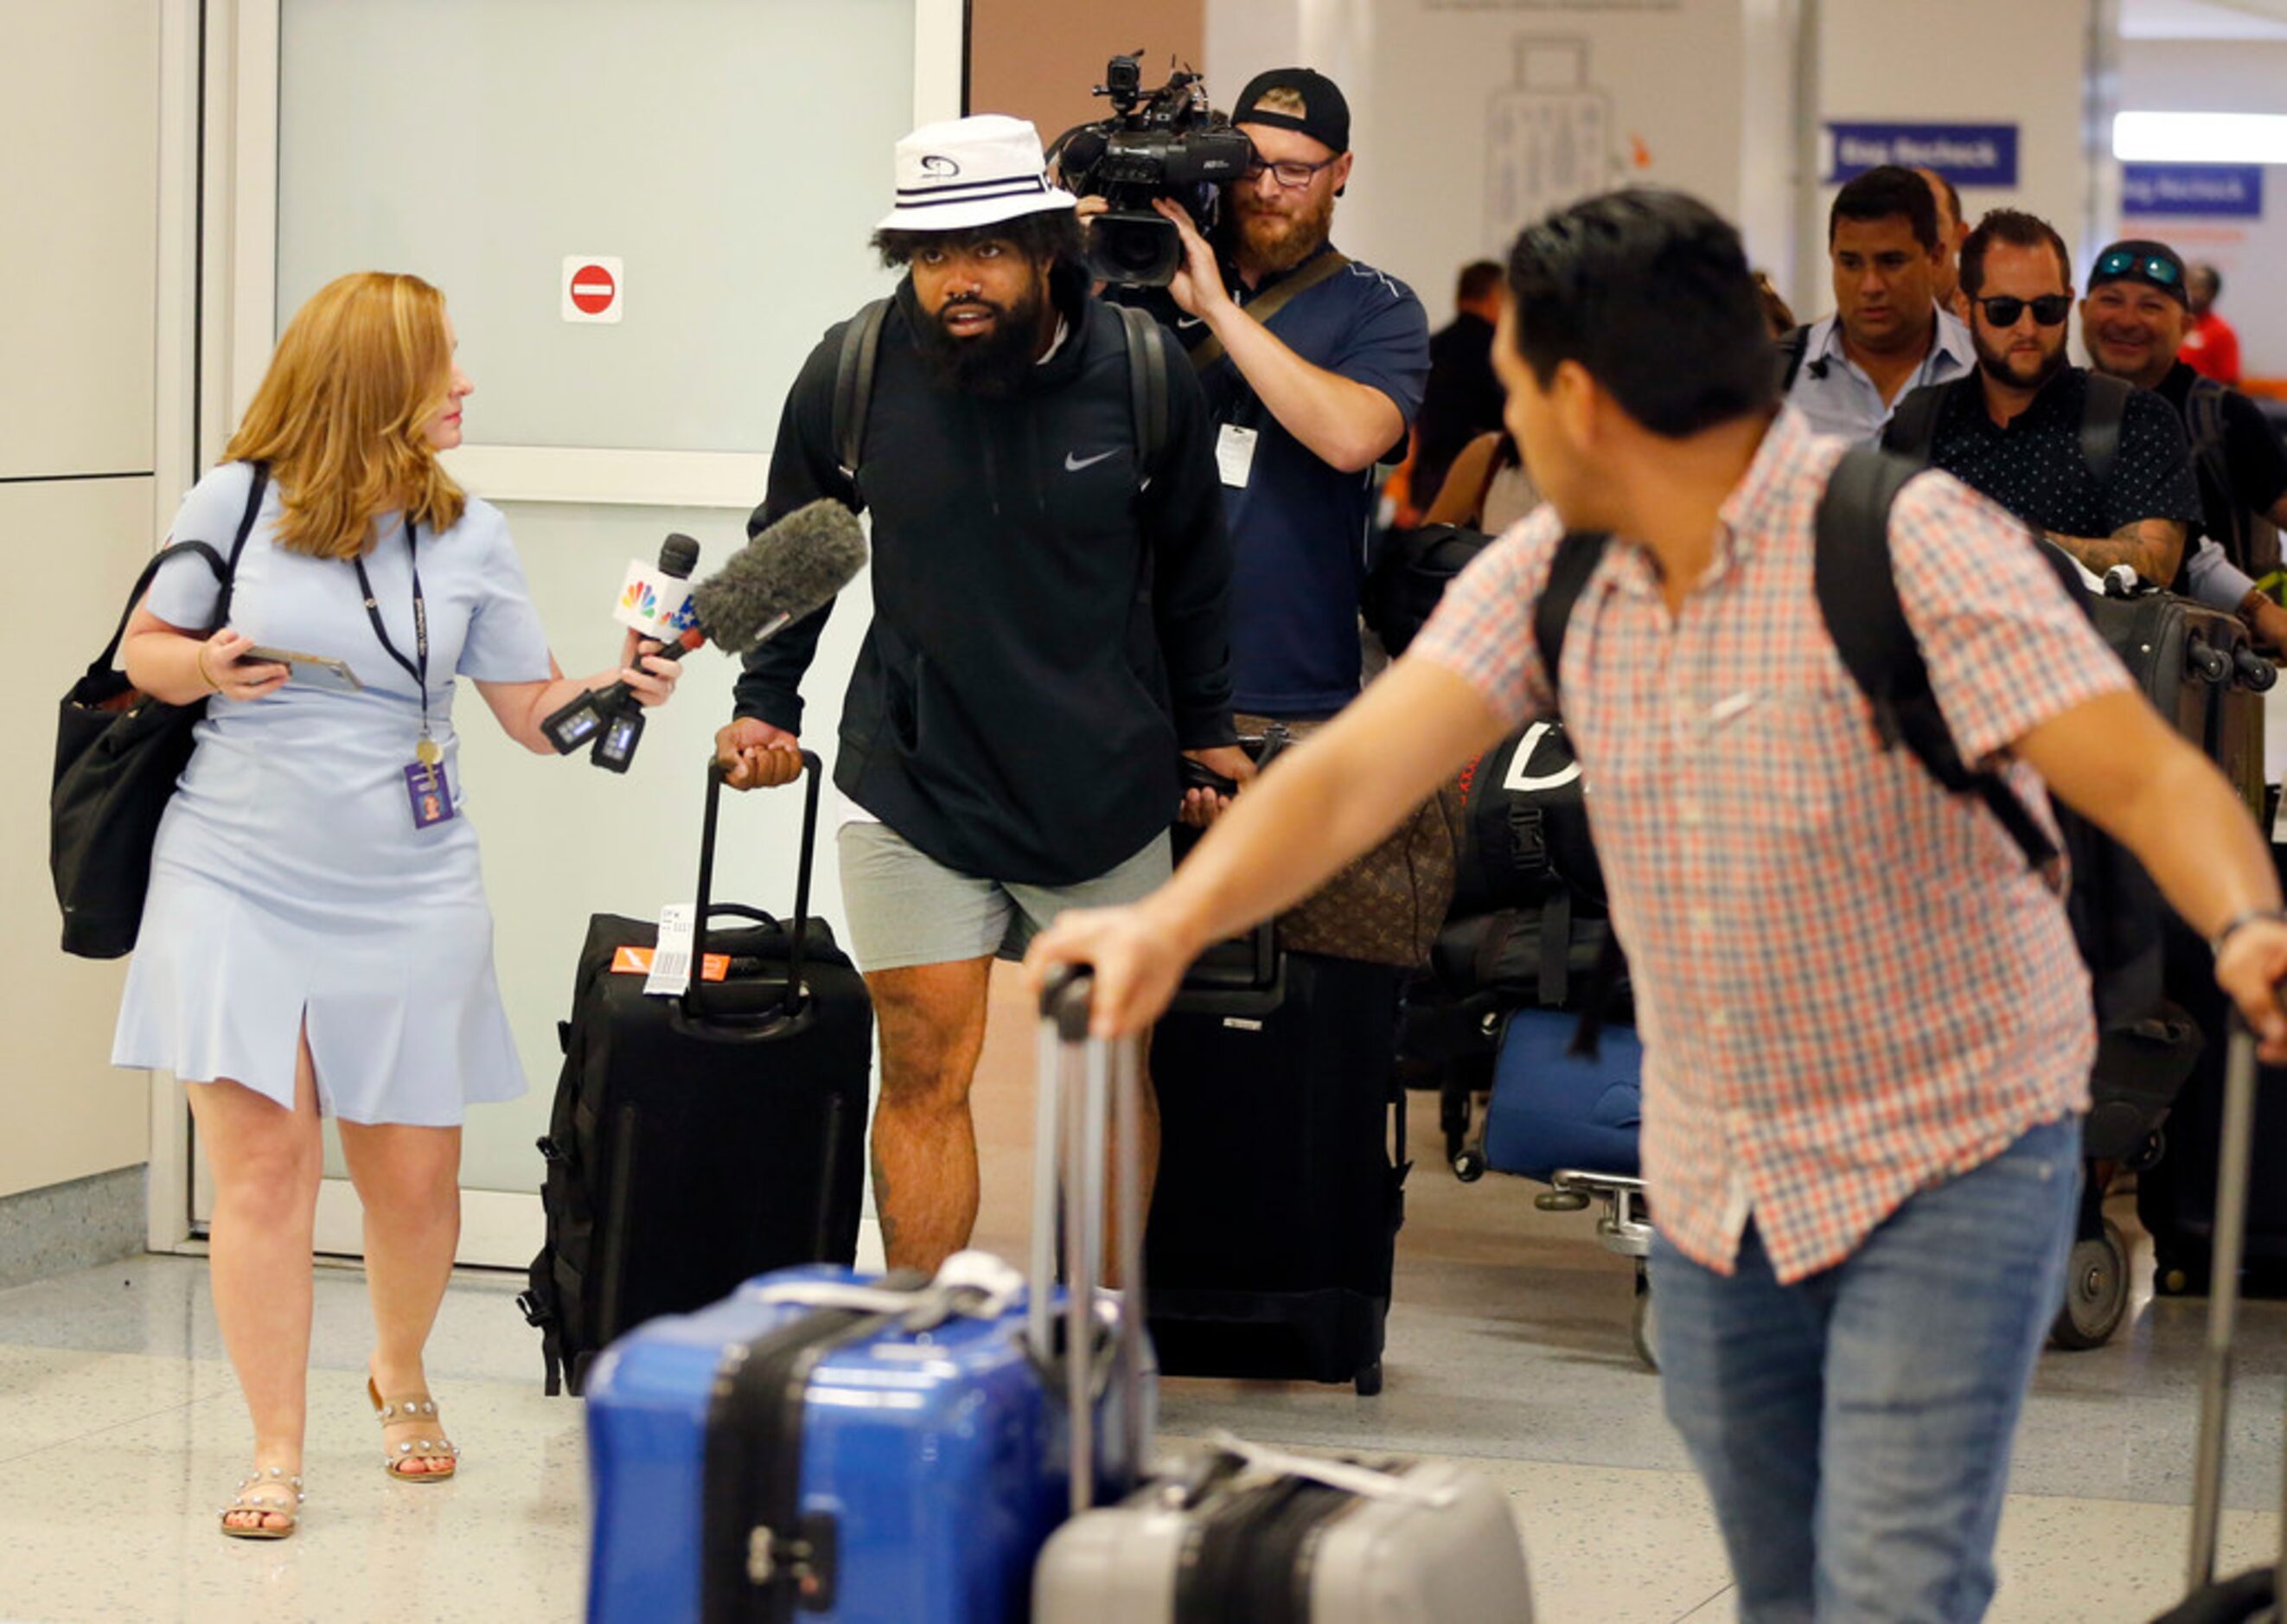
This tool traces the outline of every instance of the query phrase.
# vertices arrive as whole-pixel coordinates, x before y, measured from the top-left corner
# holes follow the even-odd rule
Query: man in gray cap
[[[1065,906],[1139,899],[1169,875],[1171,818],[1206,821],[1220,799],[1179,788],[1178,752],[1231,779],[1252,774],[1231,730],[1225,606],[1231,571],[1208,421],[1199,386],[1161,330],[1095,300],[1080,267],[1074,199],[1048,184],[1037,131],[1022,120],[985,115],[922,128],[897,147],[897,204],[874,238],[886,265],[907,271],[892,298],[827,331],[789,392],[753,535],[819,496],[871,513],[873,614],[843,704],[834,776],[849,808],[838,840],[847,925],[879,1019],[882,1082],[872,1140],[874,1195],[890,1267],[930,1270],[967,1243],[978,1206],[978,1172],[968,1096],[983,1041],[993,957],[1015,955]],[[750,654],[716,749],[734,788],[783,784],[800,774],[801,682],[831,606]],[[1151,442],[1130,376],[1157,371],[1164,426]],[[852,329],[874,335],[868,353],[843,340]],[[871,379],[862,408],[850,392],[859,373]]]

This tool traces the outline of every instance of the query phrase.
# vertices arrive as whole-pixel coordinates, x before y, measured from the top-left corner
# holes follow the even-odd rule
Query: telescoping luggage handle
[[[2188,1589],[2198,1593],[2213,1580],[2219,1541],[2233,1360],[2253,1143],[2257,1079],[2256,1040],[2243,1020],[2234,1016],[2226,1068],[2219,1181],[2215,1207],[2208,1327],[2204,1354]],[[2287,1577],[2287,1519],[2283,1519],[2282,1543],[2274,1580]]]
[[[738,905],[712,903],[712,884],[721,798],[725,772],[720,759],[709,757],[695,904],[695,941],[692,973],[682,1000],[685,1012],[695,1018],[701,1017],[702,968],[708,947],[711,915],[717,912],[772,923],[766,915]],[[804,780],[803,820],[800,841],[795,911],[789,931],[787,979],[782,1010],[789,1018],[800,1010],[802,997],[802,976],[820,795],[821,765],[814,752],[800,751]]]
[[[1112,1370],[1128,1463],[1140,1470],[1144,1452],[1143,1262],[1141,1191],[1141,1103],[1138,1047],[1133,1037],[1112,1042],[1088,1036],[1093,980],[1085,971],[1064,967],[1053,971],[1042,995],[1027,1338],[1040,1368],[1065,1375],[1070,1416],[1072,1510],[1076,1517],[1094,1505],[1096,1465],[1093,1402],[1096,1388],[1096,1327],[1097,1270],[1104,1246],[1107,1128],[1118,1145],[1118,1245],[1121,1282]],[[1066,1294],[1064,1352],[1055,1348],[1053,1308],[1060,1189]]]

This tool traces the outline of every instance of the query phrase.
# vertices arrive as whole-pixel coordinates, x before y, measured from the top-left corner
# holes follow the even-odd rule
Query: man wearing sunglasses
[[[2287,648],[2287,612],[2255,587],[2253,578],[2276,554],[2275,526],[2287,525],[2287,450],[2252,400],[2202,376],[2179,356],[2191,317],[2191,274],[2174,250],[2162,242],[2132,240],[2110,245],[2097,257],[2080,309],[2082,338],[2097,369],[2159,396],[2175,410],[2189,435],[2203,516],[2200,535],[2176,586],[2205,603],[2241,615],[2265,644]]]
[[[2174,413],[2149,393],[2092,384],[2089,373],[2068,361],[2069,319],[2073,304],[2068,250],[2052,226],[2014,210],[1990,212],[1964,243],[1959,273],[1979,368],[1974,376],[1902,401],[1882,442],[1890,448],[1926,458],[2043,531],[2096,577],[2124,563],[2155,584],[2177,579],[2188,527],[2201,518],[2184,435]]]
[[[1218,431],[1223,493],[1236,555],[1231,622],[1235,705],[1238,713],[1291,721],[1328,717],[1357,693],[1362,672],[1357,614],[1377,494],[1374,464],[1401,454],[1429,373],[1428,322],[1419,299],[1404,283],[1338,254],[1329,241],[1335,204],[1351,176],[1350,113],[1341,90],[1310,68],[1285,67],[1256,75],[1232,105],[1232,124],[1253,141],[1256,159],[1245,178],[1227,186],[1215,244],[1208,243],[1183,209],[1164,199],[1156,206],[1181,232],[1187,257],[1167,289],[1175,308],[1141,290],[1120,289],[1110,297],[1146,305],[1172,323],[1199,370]]]

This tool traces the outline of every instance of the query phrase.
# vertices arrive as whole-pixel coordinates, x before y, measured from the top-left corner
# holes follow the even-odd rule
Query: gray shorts
[[[1032,938],[1067,907],[1105,907],[1138,902],[1168,880],[1172,867],[1170,836],[1163,831],[1136,854],[1103,875],[1068,886],[1045,887],[975,877],[954,871],[921,852],[887,826],[874,822],[849,822],[838,831],[838,850],[850,949],[861,970],[868,972],[993,956],[1020,959]]]

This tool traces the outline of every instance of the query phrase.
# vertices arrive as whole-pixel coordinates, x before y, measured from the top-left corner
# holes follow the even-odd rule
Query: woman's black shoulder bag
[[[62,946],[66,952],[86,958],[114,959],[132,950],[139,930],[157,825],[193,749],[193,727],[207,710],[204,699],[186,706],[169,705],[138,691],[114,664],[131,615],[167,559],[186,552],[202,556],[221,584],[214,628],[227,624],[237,560],[258,513],[268,480],[267,468],[257,463],[247,503],[226,561],[209,543],[193,540],[172,543],[151,558],[136,584],[113,637],[61,701],[51,803],[51,868],[63,918]]]

